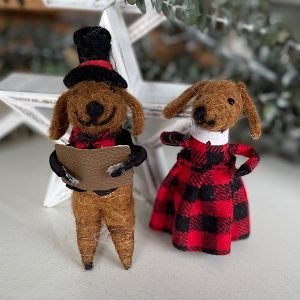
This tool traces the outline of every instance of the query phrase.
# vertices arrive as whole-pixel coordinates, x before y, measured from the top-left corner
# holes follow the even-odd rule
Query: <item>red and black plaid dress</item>
[[[231,249],[231,241],[247,238],[250,231],[248,203],[246,191],[241,177],[234,176],[237,170],[235,166],[236,159],[235,155],[240,155],[250,158],[240,167],[244,171],[243,175],[252,171],[257,165],[259,161],[259,156],[250,146],[241,144],[229,144],[214,146],[209,143],[205,144],[195,139],[191,136],[183,139],[179,132],[162,133],[161,139],[164,144],[184,147],[178,155],[176,163],[160,186],[149,226],[153,229],[172,233],[172,240],[175,247],[184,251],[200,251],[217,255],[224,255],[229,253]]]

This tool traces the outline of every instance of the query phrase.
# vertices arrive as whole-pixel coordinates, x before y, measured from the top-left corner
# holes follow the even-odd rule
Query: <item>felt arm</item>
[[[162,143],[171,146],[179,146],[186,147],[188,146],[189,136],[183,134],[175,131],[171,132],[162,132],[160,136]]]
[[[57,176],[61,177],[65,177],[66,174],[64,169],[62,165],[59,161],[57,157],[56,151],[54,150],[51,154],[49,158],[49,161],[51,169],[55,172]]]
[[[51,154],[49,158],[49,161],[51,169],[55,172],[57,176],[62,177],[63,177],[69,180],[70,179],[66,176],[68,175],[65,170],[63,166],[59,161],[57,157],[56,151],[54,150]],[[82,191],[82,190],[72,186],[73,185],[67,184],[66,185],[67,187],[73,190],[78,191]]]
[[[132,139],[130,134],[127,130],[123,130],[122,133],[121,138],[122,139],[118,140],[118,144],[128,145],[131,149],[131,153],[126,161],[118,165],[114,166],[112,166],[112,168],[109,172],[113,178],[121,175],[125,172],[133,167],[139,166],[147,157],[147,153],[145,149],[141,146],[133,144]]]
[[[128,159],[125,163],[127,166],[128,164],[128,169],[134,166],[139,166],[147,157],[147,153],[145,149],[141,146],[133,144],[132,140],[131,135],[128,130],[123,129],[122,138],[122,143],[129,146],[131,150],[131,154],[130,154]]]
[[[126,163],[127,164],[132,166],[128,168],[130,168],[134,166],[139,166],[147,157],[147,153],[145,149],[141,146],[137,145],[132,145],[131,150],[132,152],[129,156],[129,158]]]
[[[247,145],[241,144],[236,144],[238,145],[233,145],[234,149],[233,147],[234,154],[244,156],[249,158],[245,163],[240,166],[236,173],[236,176],[243,176],[248,174],[254,170],[254,169],[258,164],[260,159],[258,153],[251,147]]]

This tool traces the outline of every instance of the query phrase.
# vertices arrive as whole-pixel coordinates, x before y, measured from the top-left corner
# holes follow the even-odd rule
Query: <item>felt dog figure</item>
[[[192,100],[192,115],[193,125],[189,135],[184,135],[178,132],[165,132],[161,133],[161,139],[164,144],[172,146],[180,146],[184,149],[179,153],[176,163],[160,186],[149,226],[153,229],[172,233],[172,240],[175,247],[184,251],[199,251],[217,255],[224,255],[230,253],[232,241],[248,238],[250,232],[247,194],[241,177],[251,172],[257,165],[259,161],[259,156],[250,146],[239,144],[228,144],[228,129],[234,126],[243,112],[248,118],[251,136],[255,139],[259,138],[261,134],[259,117],[253,102],[249,96],[243,83],[236,83],[229,81],[221,80],[219,81],[205,81],[194,84],[165,108],[163,112],[166,118],[171,118],[184,109],[188,102]],[[235,155],[240,155],[250,158],[237,169],[235,165],[236,159]]]
[[[68,73],[63,81],[69,90],[59,97],[54,109],[49,135],[51,139],[57,140],[63,136],[71,123],[73,128],[69,140],[70,146],[82,149],[91,149],[121,145],[129,145],[131,153],[127,160],[109,170],[112,177],[119,176],[133,167],[140,165],[146,158],[146,152],[144,148],[133,144],[130,133],[121,127],[127,116],[127,108],[131,108],[133,121],[133,135],[137,136],[142,132],[144,123],[143,108],[136,99],[126,91],[127,83],[118,73],[113,70],[109,60],[109,55],[111,47],[111,35],[106,29],[99,27],[86,27],[74,32],[74,41],[77,47],[80,65]],[[134,247],[134,221],[135,221],[132,184],[108,190],[87,191],[76,188],[76,179],[71,176],[59,161],[55,150],[50,157],[50,164],[53,171],[59,176],[69,180],[68,187],[74,190],[72,196],[72,205],[76,223],[78,244],[84,268],[88,270],[93,267],[93,260],[101,227],[101,223],[105,223],[109,231],[120,259],[126,270],[131,266]]]

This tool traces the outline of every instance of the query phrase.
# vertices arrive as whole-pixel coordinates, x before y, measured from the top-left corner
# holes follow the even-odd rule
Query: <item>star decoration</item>
[[[20,118],[19,114],[13,110],[12,110],[2,103],[0,103],[0,140],[13,131],[24,122],[22,118]]]
[[[146,14],[141,17],[127,29],[119,3],[114,1],[103,11],[100,26],[104,27],[110,31],[112,38],[112,62],[117,72],[121,74],[128,83],[128,90],[142,103],[147,121],[147,127],[152,128],[151,124],[157,123],[157,118],[161,118],[161,111],[167,103],[181,93],[187,86],[183,84],[178,84],[144,81],[135,56],[132,43],[142,37],[166,19],[149,6]],[[59,95],[65,91],[61,77],[35,75],[13,74],[0,84],[0,99],[20,114],[24,120],[43,134],[47,136],[51,115],[45,109],[53,108]],[[148,200],[154,202],[157,186],[168,170],[162,150],[160,146],[158,133],[162,131],[162,126],[152,133],[147,129],[138,142],[146,146],[148,153],[148,162],[143,164],[138,171],[139,175],[136,181],[136,190],[141,192],[147,190]],[[50,180],[44,203],[45,207],[52,207],[70,197],[70,190],[66,189],[60,178],[53,173]],[[186,120],[181,119],[175,122],[171,127],[188,127]],[[68,139],[68,134],[66,134],[58,143],[66,143]],[[16,90],[15,82],[19,83]]]

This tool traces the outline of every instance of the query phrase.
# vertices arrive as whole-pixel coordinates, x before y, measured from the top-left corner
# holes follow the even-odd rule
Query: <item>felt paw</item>
[[[236,171],[235,176],[238,177],[244,176],[250,173],[252,171],[246,166],[242,166]]]
[[[79,180],[74,177],[63,167],[65,173],[63,177],[73,186],[75,186],[79,184]]]
[[[93,267],[93,263],[91,262],[90,263],[86,263],[84,266],[86,271],[87,270],[91,270]]]
[[[130,261],[122,262],[123,266],[125,270],[129,270],[131,267],[132,263],[131,259]]]
[[[125,167],[123,163],[120,163],[109,167],[106,172],[112,177],[118,177],[122,175],[126,171]]]

